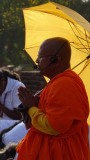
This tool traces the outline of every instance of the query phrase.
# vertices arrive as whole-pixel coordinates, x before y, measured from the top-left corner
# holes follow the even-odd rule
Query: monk
[[[19,93],[18,95],[31,119],[32,126],[31,127],[27,134],[22,141],[18,144],[17,149],[18,156],[17,160],[88,160],[89,147],[88,136],[88,129],[87,120],[89,113],[89,105],[87,96],[83,82],[80,78],[75,72],[70,69],[71,49],[70,44],[67,39],[59,37],[54,37],[56,38],[51,38],[46,40],[41,44],[36,61],[38,65],[38,69],[40,70],[41,74],[49,78],[50,80],[46,86],[42,91],[39,97],[33,96],[26,88],[20,87],[18,91]]]

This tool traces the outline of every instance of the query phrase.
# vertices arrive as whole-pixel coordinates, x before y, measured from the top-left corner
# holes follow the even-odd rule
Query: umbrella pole
[[[90,58],[90,55],[88,56],[82,61],[72,68],[72,71],[74,69],[85,61]]]

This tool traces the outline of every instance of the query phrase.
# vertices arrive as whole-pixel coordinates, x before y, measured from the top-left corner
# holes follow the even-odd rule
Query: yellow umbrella
[[[71,66],[75,72],[79,74],[83,80],[84,83],[88,94],[89,100],[90,100],[90,53],[90,23],[86,20],[79,14],[71,9],[56,3],[52,3],[50,2],[39,6],[28,8],[23,9],[24,16],[25,22],[25,29],[26,27],[25,36],[25,49],[32,59],[35,61],[37,57],[37,53],[40,45],[45,39],[52,37],[63,37],[68,39],[71,44],[72,52],[71,62]]]

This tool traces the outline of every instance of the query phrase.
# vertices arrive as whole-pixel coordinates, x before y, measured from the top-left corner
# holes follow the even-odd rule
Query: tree
[[[30,7],[30,2],[28,1],[23,2],[19,0],[19,3],[18,0],[14,1],[10,0],[3,0],[0,6],[0,39],[0,52],[1,50],[0,58],[0,64],[1,66],[7,64],[11,64],[9,63],[16,65],[20,63],[25,63],[23,62],[27,59],[25,55],[23,50],[24,46],[24,36],[25,32],[24,28],[24,22],[22,10],[23,7]]]
[[[23,15],[22,8],[25,8],[38,5],[49,2],[50,0],[0,0],[0,67],[4,65],[11,64],[15,65],[16,66],[20,64],[25,64],[26,62],[30,64],[33,63],[29,56],[28,55],[24,50],[25,38],[25,26],[24,19]],[[59,3],[73,9],[79,13],[83,16],[88,20],[90,21],[90,0],[86,2],[84,2],[81,0],[51,0],[53,2]]]

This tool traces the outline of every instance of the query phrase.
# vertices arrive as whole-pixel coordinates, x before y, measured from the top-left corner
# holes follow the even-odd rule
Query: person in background
[[[7,147],[12,145],[9,145],[14,143],[16,147],[16,144],[25,136],[28,131],[28,127],[29,129],[31,124],[30,117],[26,114],[25,114],[21,116],[22,118],[22,122],[21,120],[17,120],[9,119],[11,120],[6,119],[2,120],[1,118],[0,123],[0,130],[1,128],[0,132],[1,130],[0,137],[0,147],[3,148],[3,153],[0,153],[0,158],[6,155],[6,154],[4,155],[5,150],[6,152],[6,148],[9,148]],[[15,94],[18,100],[17,102],[14,102],[18,104],[18,107],[16,107],[16,110],[15,107],[13,108],[16,113],[16,115],[20,113],[21,112],[17,112],[18,110],[19,105],[20,106],[22,106],[21,102],[18,98],[17,94],[18,90],[17,92],[18,87],[17,85],[17,90],[15,86],[16,91]],[[8,70],[3,70],[3,72],[11,77],[16,77],[17,77],[18,80],[21,81],[20,80],[19,75],[14,72],[14,75],[12,76],[13,72],[7,71]],[[39,95],[41,91],[38,91],[35,95],[35,96],[39,96]],[[20,82],[20,84],[22,85],[19,85],[20,86],[24,86],[25,88],[24,84],[23,84]],[[9,97],[9,104],[10,102],[11,101],[12,101],[12,97],[11,99]],[[11,86],[11,90],[13,87],[14,86]],[[2,147],[6,146],[5,149]],[[11,156],[13,154],[12,152]],[[8,102],[8,99],[7,100]]]
[[[16,147],[21,140],[26,134],[28,131],[29,129],[30,131],[31,123],[31,119],[27,113],[27,112],[24,111],[22,107],[23,107],[22,104],[18,106],[18,111],[20,111],[22,115],[22,120],[24,121],[17,124],[19,125],[15,125],[13,128],[12,126],[8,128],[8,129],[3,130],[0,134],[0,136],[2,139],[2,144],[3,142],[2,146],[4,143],[3,149],[1,149],[0,154],[0,160],[5,160],[9,158],[9,159],[12,158],[12,160],[15,156],[16,155],[17,157],[16,152]],[[37,100],[39,100],[39,94],[40,96],[41,91],[42,90],[38,91],[33,95],[37,97],[38,97]],[[12,130],[11,128],[12,127]]]
[[[17,92],[18,92],[18,88],[21,86],[25,86],[24,85],[20,80],[20,79],[19,75],[14,72],[10,72],[9,70],[0,70],[0,113],[1,119],[5,119],[9,120],[13,119],[14,120],[19,120],[21,119],[21,115],[14,109],[17,108],[21,103],[21,102],[18,97]]]
[[[27,112],[31,119],[32,124],[31,128],[21,142],[17,145],[17,160],[52,160],[50,159],[57,160],[88,160],[89,147],[88,134],[88,127],[87,120],[89,113],[89,106],[88,99],[84,85],[82,81],[78,75],[73,71],[72,71],[70,67],[71,51],[70,43],[67,39],[59,37],[55,37],[46,40],[41,44],[36,62],[38,65],[38,69],[40,70],[41,74],[49,78],[50,80],[46,86],[41,93],[39,101],[37,101],[37,98],[30,93],[25,87],[19,87],[18,92],[19,97]]]
[[[4,69],[0,69],[0,132],[1,132],[0,136],[2,143],[1,141],[1,146],[3,141],[4,146],[11,142],[17,142],[23,138],[27,131],[25,125],[22,121],[22,117],[20,112],[17,111],[17,107],[21,104],[21,102],[18,96],[18,88],[21,86],[25,87],[26,86],[22,83],[18,74],[12,71],[11,71]],[[4,134],[2,134],[4,130],[9,129],[9,128],[13,128],[11,131],[7,132]],[[18,132],[16,132],[17,130],[18,128]],[[23,134],[22,132],[23,130]]]

